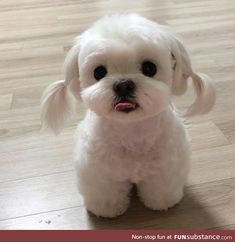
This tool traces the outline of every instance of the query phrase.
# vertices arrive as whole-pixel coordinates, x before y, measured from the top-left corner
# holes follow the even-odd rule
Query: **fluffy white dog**
[[[197,96],[195,101],[186,112],[186,116],[207,113],[212,107],[215,100],[215,90],[208,77],[202,74],[196,74],[192,69],[189,57],[184,47],[177,37],[166,27],[134,14],[107,16],[96,22],[93,26],[76,38],[76,42],[67,55],[64,66],[65,80],[58,81],[50,85],[45,91],[42,98],[42,118],[45,124],[57,132],[61,130],[74,107],[72,98],[83,101],[88,109],[84,120],[79,124],[76,135],[76,142],[75,157],[80,191],[83,196],[87,209],[98,216],[113,217],[120,215],[128,208],[130,190],[133,184],[136,184],[139,196],[146,206],[155,210],[165,210],[173,206],[181,200],[189,168],[190,151],[188,139],[182,122],[174,110],[171,100],[171,95],[182,95],[186,90],[189,77],[191,78],[195,88]]]

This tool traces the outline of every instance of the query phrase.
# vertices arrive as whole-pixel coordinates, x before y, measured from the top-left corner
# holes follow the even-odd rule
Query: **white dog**
[[[195,88],[197,96],[196,101],[188,108],[186,116],[206,113],[211,109],[215,101],[215,90],[208,77],[202,74],[196,74],[192,69],[189,57],[184,47],[177,37],[166,27],[134,14],[116,15],[104,17],[79,36],[67,56],[65,62],[65,80],[58,81],[52,84],[46,89],[42,98],[42,118],[45,124],[58,133],[70,115],[73,108],[73,98],[83,101],[88,109],[84,120],[79,124],[76,135],[76,142],[75,157],[80,191],[84,198],[86,208],[98,216],[113,217],[120,215],[128,208],[130,189],[134,183],[137,187],[139,197],[147,207],[156,210],[165,210],[177,204],[181,200],[189,168],[190,150],[186,132],[181,120],[177,115],[171,102],[171,95],[182,95],[186,90],[189,77],[191,78]]]

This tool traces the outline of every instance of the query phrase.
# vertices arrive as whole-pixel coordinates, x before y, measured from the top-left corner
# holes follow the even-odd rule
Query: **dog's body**
[[[129,194],[132,184],[136,184],[142,201],[148,207],[153,209],[164,210],[179,202],[183,195],[183,189],[189,168],[189,147],[184,129],[180,120],[170,108],[157,116],[134,124],[126,124],[100,117],[89,111],[88,112],[85,119],[79,126],[76,137],[77,141],[75,161],[76,161],[77,168],[81,193],[84,195],[86,204],[89,210],[98,215],[109,217],[120,215],[127,209],[129,202]]]
[[[57,132],[61,129],[65,121],[68,112],[72,107],[70,93],[78,100],[81,98],[88,108],[85,119],[80,123],[76,135],[76,141],[75,158],[79,182],[79,187],[88,210],[99,216],[113,217],[120,215],[127,209],[129,202],[129,194],[132,184],[136,184],[140,198],[148,208],[160,210],[165,210],[179,202],[183,195],[183,190],[189,169],[189,160],[190,152],[189,143],[181,120],[177,115],[171,103],[171,95],[181,95],[186,91],[188,77],[192,78],[197,95],[197,99],[187,111],[187,115],[201,114],[209,111],[215,102],[215,91],[207,76],[193,73],[188,55],[182,44],[168,28],[136,15],[128,15],[116,15],[104,18],[79,37],[67,57],[65,63],[65,81],[60,81],[53,84],[45,91],[42,101],[43,108],[42,116],[49,126]]]

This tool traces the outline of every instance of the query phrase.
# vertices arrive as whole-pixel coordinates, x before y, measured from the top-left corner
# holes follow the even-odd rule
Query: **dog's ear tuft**
[[[78,55],[79,47],[80,46],[76,45],[71,48],[66,57],[64,65],[64,72],[65,80],[56,81],[48,86],[44,92],[41,99],[41,118],[43,127],[48,127],[53,130],[56,134],[60,132],[64,126],[69,117],[73,114],[75,105],[73,96],[78,100],[80,96],[79,74],[78,71]]]
[[[169,43],[170,48],[172,57],[173,78],[172,85],[172,94],[178,96],[184,94],[187,89],[188,83],[189,78],[191,77],[195,91],[197,96],[194,102],[185,113],[185,116],[191,116],[200,114],[204,114],[210,111],[213,106],[215,102],[216,97],[216,93],[215,88],[210,78],[204,74],[199,74],[195,73],[192,69],[191,62],[188,54],[184,46],[177,36],[173,33],[166,27],[165,29],[166,37]]]
[[[193,73],[191,76],[196,93],[197,97],[195,101],[188,109],[185,114],[185,116],[192,116],[200,114],[205,114],[209,112],[215,104],[216,96],[215,86],[214,85],[210,78],[206,75],[201,73]]]
[[[55,134],[57,134],[61,131],[64,126],[66,122],[68,117],[73,113],[73,103],[68,91],[67,85],[66,85],[64,80],[60,80],[55,82],[48,86],[44,92],[41,99],[41,115],[42,125],[49,128],[53,130]]]

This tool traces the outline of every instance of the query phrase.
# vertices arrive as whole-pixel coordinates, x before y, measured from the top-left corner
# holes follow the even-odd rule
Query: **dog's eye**
[[[95,68],[94,73],[94,77],[97,81],[105,77],[107,73],[107,71],[106,67],[103,66],[99,66]]]
[[[157,70],[157,68],[155,64],[149,61],[145,61],[142,63],[141,70],[142,72],[145,76],[152,77],[156,74]]]

